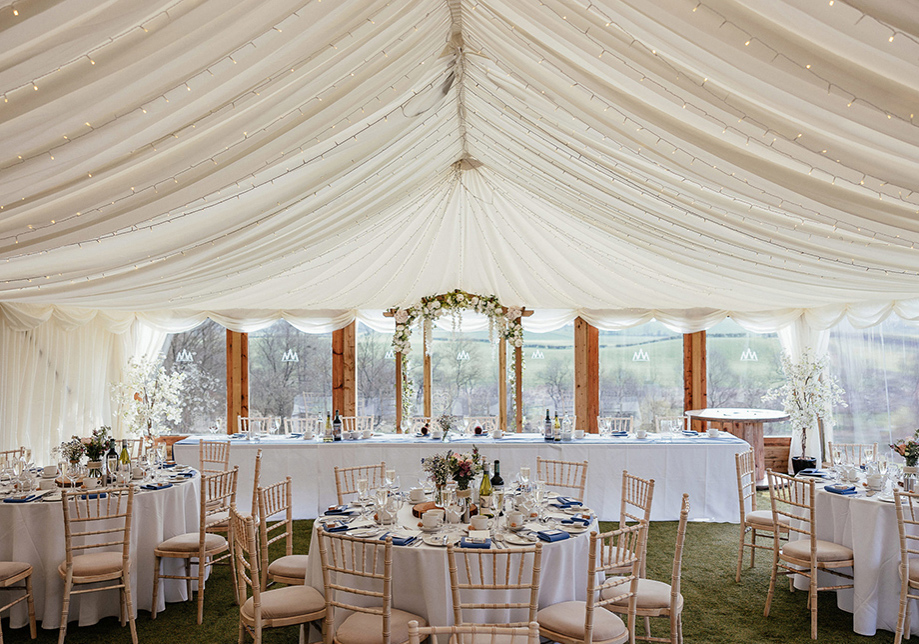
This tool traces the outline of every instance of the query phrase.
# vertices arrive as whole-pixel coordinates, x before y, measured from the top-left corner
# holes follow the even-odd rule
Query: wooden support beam
[[[707,408],[706,342],[706,335],[705,331],[683,335],[684,389],[684,411]],[[700,431],[706,431],[706,421],[692,419],[691,428]]]
[[[425,353],[423,364],[423,376],[424,380],[423,387],[423,396],[424,416],[429,418],[433,416],[432,401],[432,373],[431,356]]]
[[[599,414],[599,333],[597,329],[578,316],[575,320],[575,411],[577,422],[577,428],[593,433],[598,433],[597,421]]]
[[[343,328],[333,331],[332,344],[333,357],[332,362],[332,377],[333,389],[332,394],[333,408],[339,410],[342,416],[356,416],[356,321]]]
[[[396,433],[402,433],[402,404],[403,390],[402,386],[403,382],[403,356],[401,352],[396,352],[395,356],[395,429]]]
[[[499,373],[498,377],[499,389],[499,403],[498,426],[502,431],[507,431],[508,410],[507,387],[507,341],[503,338],[499,339],[498,354],[498,367]]]
[[[517,346],[515,350],[515,403],[516,417],[515,422],[516,432],[522,432],[523,428],[523,354],[522,347]]]
[[[248,399],[249,394],[248,377],[248,334],[226,330],[227,374],[227,414],[226,431],[228,435],[236,432],[238,427],[238,416],[249,416]]]

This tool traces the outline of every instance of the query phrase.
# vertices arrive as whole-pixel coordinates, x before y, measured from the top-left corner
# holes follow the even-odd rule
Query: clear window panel
[[[540,432],[547,408],[553,417],[556,412],[561,419],[566,414],[574,418],[574,324],[570,323],[557,330],[545,333],[524,332],[523,359],[524,363],[523,378],[523,411],[525,432]],[[509,403],[508,410],[509,425],[513,426],[514,418],[513,406]],[[509,352],[508,367],[513,368],[513,353]],[[509,395],[513,398],[513,390],[509,384]]]
[[[459,417],[474,416],[496,416],[498,412],[498,364],[497,347],[490,342],[488,330],[473,332],[451,331],[434,327],[432,335],[431,357],[432,373],[432,407],[435,417],[445,413]],[[418,349],[423,350],[423,341],[419,336]]]
[[[301,417],[324,415],[332,410],[331,392],[332,334],[308,334],[298,330],[285,321],[281,320],[264,329],[249,334],[249,412],[251,416]]]
[[[616,331],[599,330],[600,416],[632,417],[633,428],[653,430],[657,417],[680,416],[683,412],[683,378],[682,334],[675,333],[656,321],[634,327]]]
[[[919,352],[919,326],[893,316],[879,325],[864,329],[856,329],[845,319],[831,331],[829,345],[830,367],[845,392],[847,407],[837,406],[834,410],[834,437],[837,442],[877,442],[883,445],[911,436],[916,429],[919,412],[919,361],[915,360]]]
[[[706,331],[708,407],[775,409],[782,410],[781,400],[763,402],[762,397],[772,387],[782,384],[784,377],[781,364],[782,347],[776,333],[759,334],[747,331],[733,320],[727,319]],[[764,434],[769,435],[790,435],[788,422],[764,423]]]
[[[373,416],[375,431],[393,432],[395,427],[395,356],[392,350],[392,334],[377,332],[362,323],[357,324],[357,415]]]
[[[225,429],[227,392],[226,371],[226,329],[210,319],[195,328],[186,332],[168,335],[164,349],[165,358],[164,365],[167,371],[173,370],[186,373],[184,394],[185,404],[182,420],[176,428],[181,433],[207,433],[209,428],[220,426]]]

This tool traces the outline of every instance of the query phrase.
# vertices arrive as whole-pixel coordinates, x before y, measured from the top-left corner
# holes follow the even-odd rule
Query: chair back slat
[[[632,431],[633,421],[632,417],[628,416],[624,417],[620,416],[612,417],[602,417],[598,417],[598,427],[605,428],[612,432],[618,432],[623,431],[630,432]]]
[[[349,432],[361,432],[366,429],[373,429],[373,421],[374,417],[372,416],[342,416],[342,430]]]
[[[237,509],[234,503],[230,509],[230,524],[234,535],[235,565],[236,582],[239,592],[238,597],[241,606],[251,594],[254,606],[260,606],[260,593],[263,588],[260,583],[260,574],[257,538],[255,531],[255,522],[252,516],[240,514]]]
[[[740,507],[740,524],[743,525],[747,513],[757,509],[754,473],[755,464],[753,450],[749,450],[735,454],[735,462],[738,492],[738,496]]]
[[[297,418],[291,418],[289,417],[284,419],[285,431],[286,434],[299,433],[305,435],[322,435],[324,431],[324,423],[323,419],[317,417]]]
[[[479,624],[444,626],[434,626],[420,627],[415,619],[408,623],[409,644],[419,644],[431,635],[451,635],[450,641],[459,644],[539,644],[540,638],[538,623],[534,621],[524,626],[491,625]],[[426,641],[435,641],[431,639]]]
[[[690,508],[689,495],[684,493],[682,498],[680,518],[678,526],[671,577],[671,607],[678,606],[678,598],[680,594],[682,561],[684,542]]]
[[[293,552],[293,530],[291,477],[287,476],[284,481],[265,487],[258,488],[258,513],[261,561],[262,588],[267,588],[267,571],[269,563],[269,549],[270,545],[283,539],[285,540],[285,555],[290,556]],[[270,520],[282,512],[284,517],[271,523]]]
[[[526,611],[526,619],[515,621],[505,619],[506,625],[525,625],[537,618],[542,543],[533,546],[495,550],[457,548],[451,544],[447,549],[455,623],[459,624],[482,619],[474,619],[474,610],[506,610],[508,616]]]
[[[334,469],[338,503],[343,505],[346,501],[345,496],[358,493],[357,481],[362,478],[368,478],[369,489],[375,489],[383,485],[385,473],[385,462],[382,462],[378,465],[357,466],[344,468],[336,466]]]
[[[250,513],[257,518],[259,511],[259,503],[258,499],[260,480],[260,476],[262,456],[262,449],[258,448],[256,455],[254,468],[252,502],[250,508]]]
[[[588,460],[579,462],[545,459],[537,456],[537,480],[544,481],[550,488],[564,488],[576,491],[578,500],[583,500],[586,486],[588,466]]]
[[[199,470],[202,475],[216,473],[225,471],[229,469],[230,448],[230,444],[229,440],[217,440],[215,441],[203,440],[199,442]]]
[[[628,598],[628,631],[634,634],[636,610],[636,598],[643,559],[641,555],[646,545],[647,523],[642,522],[637,524],[604,533],[592,532],[590,536],[590,547],[588,561],[588,576],[584,642],[592,642],[594,611]],[[604,592],[611,589],[618,589],[611,593]],[[601,583],[597,583],[598,578],[604,579]]]
[[[326,628],[330,629],[334,621],[334,607],[381,616],[383,624],[382,635],[383,644],[390,644],[391,637],[392,585],[392,537],[388,536],[385,541],[360,539],[341,534],[331,534],[318,527],[316,533],[319,543],[327,610],[326,617]],[[372,605],[359,605],[340,599],[341,594],[376,599]]]
[[[620,520],[620,528],[634,522],[649,522],[652,504],[655,483],[654,479],[645,479],[630,474],[624,469],[622,477]]]
[[[782,528],[811,539],[812,551],[815,547],[816,538],[814,528],[815,506],[815,497],[816,489],[814,479],[810,478],[803,479],[772,471],[767,470],[774,529],[778,535],[779,529],[779,522],[788,522]]]
[[[123,558],[127,562],[130,545],[130,534],[133,504],[133,487],[127,486],[106,489],[90,493],[64,489],[62,493],[62,507],[64,520],[66,564],[72,564],[74,553],[99,548],[110,548],[114,546],[121,546]],[[119,535],[118,539],[107,535]]]
[[[201,489],[200,506],[201,518],[200,527],[201,539],[203,540],[206,529],[213,525],[222,523],[224,519],[213,516],[221,513],[229,512],[231,505],[235,504],[237,487],[238,471],[238,466],[234,466],[232,470],[225,471],[208,475],[201,475]]]

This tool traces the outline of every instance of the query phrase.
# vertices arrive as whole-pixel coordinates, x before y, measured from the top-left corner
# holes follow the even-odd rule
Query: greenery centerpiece
[[[464,454],[456,453],[450,450],[442,454],[436,454],[430,457],[422,458],[422,468],[428,475],[435,485],[435,504],[442,507],[442,491],[450,479],[454,480],[457,484],[457,491],[469,490],[469,484],[482,469],[482,459],[477,447],[473,447],[472,454]]]
[[[888,446],[899,454],[904,457],[906,467],[916,467],[919,463],[919,429],[917,429],[912,437],[908,439],[901,439]]]
[[[91,435],[84,443],[85,451],[88,461],[87,466],[89,469],[88,475],[91,477],[99,477],[103,475],[102,462],[106,452],[109,448],[111,443],[111,428],[107,426],[102,426],[97,429],[93,430]]]
[[[187,374],[173,371],[169,374],[162,363],[164,356],[160,356],[155,360],[147,358],[131,359],[121,381],[112,385],[112,389],[121,417],[127,422],[130,432],[151,442],[165,432],[167,423],[175,423],[180,421],[184,403],[182,396]]]
[[[816,429],[819,437],[821,422],[831,416],[833,406],[839,404],[846,406],[843,396],[845,392],[839,385],[837,379],[828,372],[828,360],[826,356],[816,357],[810,349],[805,349],[799,360],[795,361],[785,352],[782,356],[782,366],[785,377],[784,383],[769,390],[763,397],[763,401],[781,400],[794,433],[800,436],[801,444],[801,460],[807,459],[807,441],[809,430]]]
[[[83,442],[79,437],[74,436],[68,441],[62,442],[57,450],[62,460],[65,460],[72,465],[79,463],[85,452],[85,446]]]
[[[461,326],[462,312],[468,309],[488,317],[489,323],[489,337],[493,341],[498,337],[505,339],[514,347],[523,346],[523,330],[522,325],[523,307],[504,307],[494,295],[485,296],[473,294],[458,289],[449,293],[424,297],[418,304],[405,308],[397,308],[392,312],[396,326],[392,344],[393,350],[404,355],[408,354],[411,348],[410,338],[413,324],[417,321],[424,331],[425,342],[430,338],[434,321],[446,314],[452,315],[454,331]],[[424,353],[430,353],[430,348],[426,344]]]

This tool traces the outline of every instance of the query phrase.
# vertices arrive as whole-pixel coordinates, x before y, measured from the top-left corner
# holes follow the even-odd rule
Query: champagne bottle
[[[323,436],[323,442],[332,442],[333,438],[332,433],[332,426],[330,412],[327,411]]]
[[[495,459],[494,464],[494,474],[491,478],[491,484],[493,488],[504,485],[504,481],[500,474],[500,461]]]
[[[549,410],[547,407],[546,414],[544,425],[544,439],[547,441],[553,440],[553,431],[552,422],[550,416]]]
[[[553,439],[556,443],[561,441],[561,424],[556,410],[555,414],[553,426]]]
[[[122,445],[119,457],[119,465],[130,465],[131,461],[130,454],[127,445],[127,440],[122,440]]]
[[[479,490],[479,513],[486,516],[491,516],[492,499],[493,489],[489,474],[489,468],[486,461],[483,467],[483,475]]]
[[[341,441],[342,437],[342,421],[338,409],[336,409],[334,418],[332,421],[332,432],[334,441]]]

